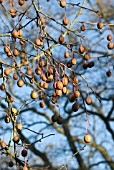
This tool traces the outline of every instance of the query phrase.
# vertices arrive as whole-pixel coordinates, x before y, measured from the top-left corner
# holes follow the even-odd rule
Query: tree
[[[6,169],[10,167],[16,169],[43,169],[58,170],[62,169],[77,170],[84,170],[107,169],[114,170],[114,164],[113,160],[114,156],[112,151],[114,138],[113,122],[114,120],[113,113],[114,103],[113,90],[114,92],[113,84],[114,80],[113,75],[113,70],[114,56],[113,52],[114,48],[113,39],[114,26],[113,21],[113,1],[96,1],[82,1],[78,2],[61,0],[52,1],[38,0],[19,0],[18,2],[13,0],[0,0],[0,18],[1,22],[0,37],[1,44],[0,49],[1,54],[0,61],[0,102],[1,114],[0,118],[1,124],[1,168]]]

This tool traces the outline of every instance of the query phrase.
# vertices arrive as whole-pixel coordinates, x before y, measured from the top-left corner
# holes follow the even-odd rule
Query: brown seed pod
[[[57,97],[55,90],[52,94],[53,97]]]
[[[16,126],[17,130],[22,130],[22,124],[21,123],[17,123]]]
[[[36,92],[34,91],[32,91],[30,96],[31,96],[32,99],[36,99],[38,96]]]
[[[13,75],[13,79],[16,80],[18,79],[18,76],[15,72]]]
[[[62,94],[62,90],[56,89],[56,91],[55,91],[57,96],[61,96]]]
[[[18,143],[20,139],[19,136],[14,136],[13,141],[14,143]]]
[[[42,73],[40,76],[42,79],[43,81],[47,81],[47,76],[46,78],[45,74]],[[43,76],[41,76],[41,75],[42,75]]]
[[[66,4],[65,0],[61,0],[60,2],[60,6],[63,8],[67,7],[66,6]]]
[[[26,0],[18,0],[18,2],[20,6],[24,5],[25,1]]]
[[[94,61],[92,61],[88,63],[88,67],[90,68],[94,67]]]
[[[44,24],[45,23],[45,19],[43,18],[44,17],[40,18],[41,23]]]
[[[5,149],[6,145],[7,144],[3,141],[1,141],[1,148],[4,149]]]
[[[87,53],[85,53],[84,58],[85,60],[89,60],[90,59],[90,55]]]
[[[22,87],[24,85],[24,81],[21,79],[20,79],[17,81],[17,85],[20,87]]]
[[[13,52],[14,57],[15,56],[18,56],[19,55],[19,51],[16,47]]]
[[[84,24],[80,27],[81,31],[85,31],[86,30],[86,26]]]
[[[102,29],[104,25],[103,22],[98,22],[97,24],[97,28],[100,29]]]
[[[76,112],[77,111],[79,110],[79,105],[76,103],[75,102],[72,106],[72,111]]]
[[[44,82],[43,86],[46,90],[48,87],[48,83]]]
[[[0,86],[0,90],[3,90],[1,91],[5,90],[5,86],[3,82]]]
[[[41,43],[40,39],[36,38],[35,43],[36,45],[40,46],[41,44]]]
[[[57,81],[56,85],[57,89],[62,90],[63,88],[63,83],[61,81]]]
[[[31,68],[27,68],[27,73],[26,71],[27,75],[32,75],[32,71]]]
[[[40,75],[42,72],[41,68],[37,67],[35,70],[35,73],[38,75]]]
[[[11,75],[10,74],[10,72],[9,68],[7,68],[4,70],[4,74],[7,76]]]
[[[66,51],[64,54],[65,59],[66,58],[69,58],[70,56],[69,52]]]
[[[84,46],[82,44],[79,46],[79,50],[78,48],[79,53],[83,54],[85,50]]]
[[[4,119],[5,123],[9,123],[11,119],[10,118],[7,114]]]
[[[86,99],[86,103],[87,105],[91,105],[92,104],[92,100],[88,97]]]
[[[54,89],[58,88],[57,87],[57,82],[54,82],[53,85]]]
[[[69,99],[70,102],[74,102],[75,100],[75,95],[74,94],[70,94]]]
[[[114,48],[114,44],[111,42],[109,42],[107,46],[109,48],[107,49],[111,49],[110,50]]]
[[[107,37],[107,40],[110,41],[112,40],[112,35],[110,33]]]
[[[23,57],[21,60],[21,63],[24,63],[25,61],[25,59]]]
[[[113,74],[112,73],[109,69],[106,73],[107,77],[109,77]]]
[[[58,117],[57,113],[56,115],[55,113],[51,118],[52,122],[56,122]]]
[[[58,124],[62,124],[63,122],[63,118],[60,116],[58,116],[57,121]]]
[[[78,84],[78,79],[75,75],[74,79],[73,79],[76,84]]]
[[[15,18],[16,17],[16,13],[14,9],[10,9],[9,11],[10,13],[12,18]]]
[[[68,78],[69,77],[65,76],[62,78],[62,82],[63,86],[67,86],[68,84]]]
[[[9,167],[13,167],[13,165],[14,165],[12,161],[11,160],[8,164]]]
[[[63,35],[60,35],[58,40],[61,44],[62,43],[64,42],[64,38]]]
[[[9,99],[11,103],[14,102],[14,98],[11,96],[10,95]]]
[[[72,65],[75,65],[76,63],[76,59],[73,57],[71,60]]]
[[[43,60],[39,60],[38,65],[39,63],[39,67],[44,67],[45,64]]]
[[[43,81],[39,83],[40,87],[43,87],[44,86],[44,82]]]
[[[67,67],[70,68],[72,67],[72,64],[70,60],[67,64]]]
[[[21,151],[21,155],[24,157],[28,156],[26,155],[28,154],[26,149],[24,149]]]
[[[22,30],[18,30],[18,36],[21,36],[21,38],[23,34]]]
[[[80,93],[77,89],[76,91],[74,91],[75,96],[76,98],[80,97],[81,94]]]
[[[63,20],[63,24],[66,25],[68,25],[69,21],[68,18],[65,17]]]
[[[8,57],[12,56],[12,54],[10,50],[7,54]]]
[[[44,108],[45,104],[42,100],[39,104],[41,108]]]
[[[54,79],[53,74],[50,74],[47,79],[49,79],[47,81],[49,82],[53,80]]]
[[[91,136],[88,134],[87,133],[84,137],[84,142],[86,143],[90,143],[91,141]]]
[[[25,40],[21,39],[20,40],[20,44],[23,45],[25,44]]]
[[[67,94],[68,93],[68,89],[65,87],[64,86],[62,90],[63,94]]]
[[[4,46],[4,52],[6,52],[6,53],[10,52],[10,47],[11,46],[8,45]]]
[[[14,38],[18,38],[18,34],[17,30],[14,29],[12,33],[12,37]]]

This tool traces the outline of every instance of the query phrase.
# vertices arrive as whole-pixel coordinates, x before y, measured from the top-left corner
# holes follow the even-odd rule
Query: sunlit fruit
[[[63,20],[63,24],[66,25],[68,25],[69,21],[68,18],[65,17]]]
[[[102,29],[104,25],[103,22],[98,22],[97,25],[98,29]]]
[[[107,49],[111,49],[110,50],[114,48],[114,46],[113,42],[109,42],[107,46],[109,48]]]
[[[69,52],[67,50],[64,54],[65,59],[66,58],[69,58],[70,56]]]
[[[15,56],[18,56],[19,55],[19,51],[16,47],[13,52],[14,57]]]
[[[13,141],[14,143],[18,143],[20,139],[19,136],[14,136]]]
[[[18,76],[15,72],[13,75],[14,80],[17,80],[18,78]]]
[[[12,37],[14,38],[18,38],[18,34],[17,30],[14,29],[12,33]]]
[[[86,26],[84,24],[80,27],[81,31],[85,31],[86,30]]]
[[[83,54],[85,50],[84,46],[82,44],[79,46],[79,50],[78,48],[79,53]]]
[[[72,65],[75,65],[76,63],[76,59],[73,57],[71,60]]]
[[[64,38],[61,34],[59,37],[59,42],[62,43],[64,42]]]
[[[56,89],[56,94],[57,96],[61,96],[62,94],[62,90]]]
[[[63,8],[67,7],[66,6],[66,4],[65,0],[61,0],[60,2],[60,6]]]
[[[18,0],[18,2],[20,6],[24,5],[25,1],[26,0]]]
[[[87,133],[84,137],[84,142],[86,143],[90,143],[91,141],[91,136],[88,134]]]
[[[75,100],[75,95],[74,94],[70,94],[69,99],[70,102],[74,102]]]
[[[21,123],[17,123],[16,126],[17,130],[22,130],[22,124]]]
[[[6,145],[7,144],[3,141],[1,141],[1,148],[4,149],[5,149]]]
[[[92,104],[92,100],[88,97],[86,99],[86,104],[91,105]]]
[[[10,118],[7,114],[4,119],[5,122],[8,123],[9,123],[11,119]]]
[[[80,92],[77,90],[75,91],[74,92],[76,98],[80,97]]]
[[[4,70],[4,74],[7,76],[11,75],[10,74],[10,72],[9,68],[7,68]]]
[[[110,33],[107,37],[107,40],[110,41],[112,40],[112,35]]]
[[[84,58],[85,60],[89,60],[90,59],[90,55],[87,53],[85,53]]]
[[[4,50],[6,53],[10,52],[10,47],[11,46],[7,45],[5,47],[4,45]]]
[[[31,93],[31,97],[32,99],[36,99],[38,96],[37,92],[33,91]]]
[[[21,36],[22,38],[23,33],[21,29],[19,30],[18,31],[18,36]]]
[[[59,90],[62,90],[63,88],[63,83],[61,81],[57,81],[56,86]]]
[[[45,104],[42,100],[39,104],[41,108],[44,108]]]
[[[11,107],[11,113],[15,115],[17,114],[17,109],[13,107],[12,109]]]
[[[65,76],[62,78],[62,82],[63,86],[67,86],[68,84],[68,80],[67,76]]]
[[[17,81],[17,85],[20,87],[22,87],[24,85],[24,81],[21,79],[20,79]]]

